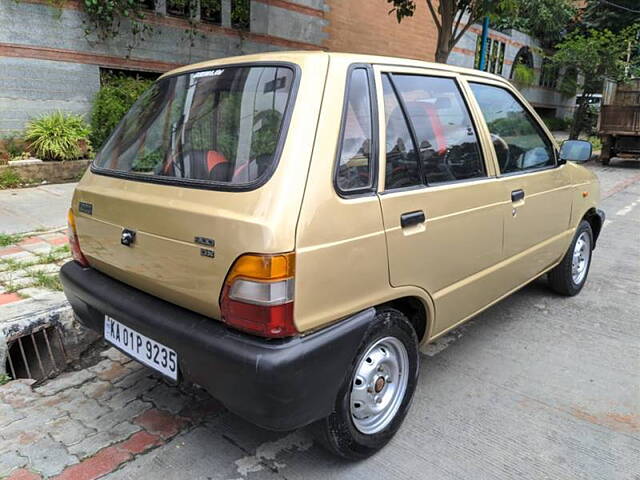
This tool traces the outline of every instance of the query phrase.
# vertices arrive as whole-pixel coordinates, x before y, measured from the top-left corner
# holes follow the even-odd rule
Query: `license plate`
[[[173,380],[177,380],[177,366],[178,360],[176,352],[160,343],[141,334],[105,314],[104,329],[104,336],[106,340],[114,345],[133,358],[165,375]]]

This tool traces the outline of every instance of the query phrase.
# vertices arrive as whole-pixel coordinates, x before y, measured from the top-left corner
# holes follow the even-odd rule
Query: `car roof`
[[[425,68],[481,77],[508,83],[504,77],[478,70],[446,64],[406,58],[339,52],[311,51],[278,51],[239,56],[219,58],[184,66],[165,73],[161,77],[205,69],[209,67],[239,63],[268,62],[283,62],[302,63],[312,57],[325,56],[330,58],[340,58],[352,63],[375,64]]]

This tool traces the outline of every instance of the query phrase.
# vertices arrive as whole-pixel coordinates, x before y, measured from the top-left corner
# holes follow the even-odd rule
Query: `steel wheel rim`
[[[591,253],[590,238],[587,232],[582,232],[576,241],[573,252],[572,263],[572,277],[574,284],[579,285],[583,282],[586,275]]]
[[[358,431],[364,434],[374,434],[383,430],[392,422],[401,406],[407,389],[409,372],[409,357],[405,346],[400,340],[394,337],[386,337],[376,341],[366,352],[362,357],[357,367],[352,383],[349,401],[351,417],[354,425]]]

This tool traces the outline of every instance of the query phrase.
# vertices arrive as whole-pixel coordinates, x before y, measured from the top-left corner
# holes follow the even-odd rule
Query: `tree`
[[[556,41],[569,20],[574,16],[575,11],[570,0],[442,0],[436,5],[434,0],[426,0],[426,4],[435,24],[438,34],[435,60],[445,64],[451,51],[471,25],[480,21],[484,16],[490,16],[500,27],[515,28],[529,32],[536,36],[548,38],[552,41]],[[416,7],[416,0],[387,0],[393,7],[390,13],[395,13],[398,21],[414,15]]]
[[[625,66],[624,58],[627,50],[628,40],[636,34],[638,27],[632,26],[616,34],[608,30],[589,29],[586,33],[577,30],[568,35],[563,41],[556,45],[556,53],[549,59],[557,65],[568,70],[573,70],[579,75],[583,92],[577,109],[575,110],[570,134],[571,139],[578,138],[583,128],[588,111],[590,98],[602,89],[602,84],[605,77],[619,79],[624,76]]]
[[[506,15],[514,6],[517,0],[440,0],[438,6],[434,6],[435,0],[426,0],[427,6],[435,24],[438,33],[435,60],[445,64],[451,51],[471,25],[477,22],[485,16],[491,14],[499,14]],[[393,7],[390,13],[395,13],[398,21],[401,22],[404,18],[413,16],[416,8],[416,0],[387,0]],[[468,20],[463,24],[463,18],[467,13],[469,16]]]
[[[638,0],[615,0],[611,1],[607,0],[587,0],[582,17],[583,24],[586,28],[607,29],[615,33],[619,33],[626,28],[630,27],[637,23],[640,23],[640,5]]]

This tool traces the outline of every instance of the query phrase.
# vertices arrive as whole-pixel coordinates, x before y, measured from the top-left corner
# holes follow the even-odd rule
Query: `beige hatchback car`
[[[531,107],[506,80],[483,72],[405,59],[318,52],[282,52],[223,59],[180,68],[161,77],[137,102],[109,138],[76,189],[69,215],[69,232],[74,259],[60,271],[64,290],[80,321],[127,354],[176,382],[186,379],[202,386],[233,412],[263,427],[283,431],[311,424],[323,445],[347,458],[364,458],[384,446],[403,423],[417,384],[420,348],[545,273],[553,290],[573,296],[583,288],[604,215],[597,207],[600,186],[592,173],[575,163],[590,159],[591,144],[567,141],[561,150]]]

